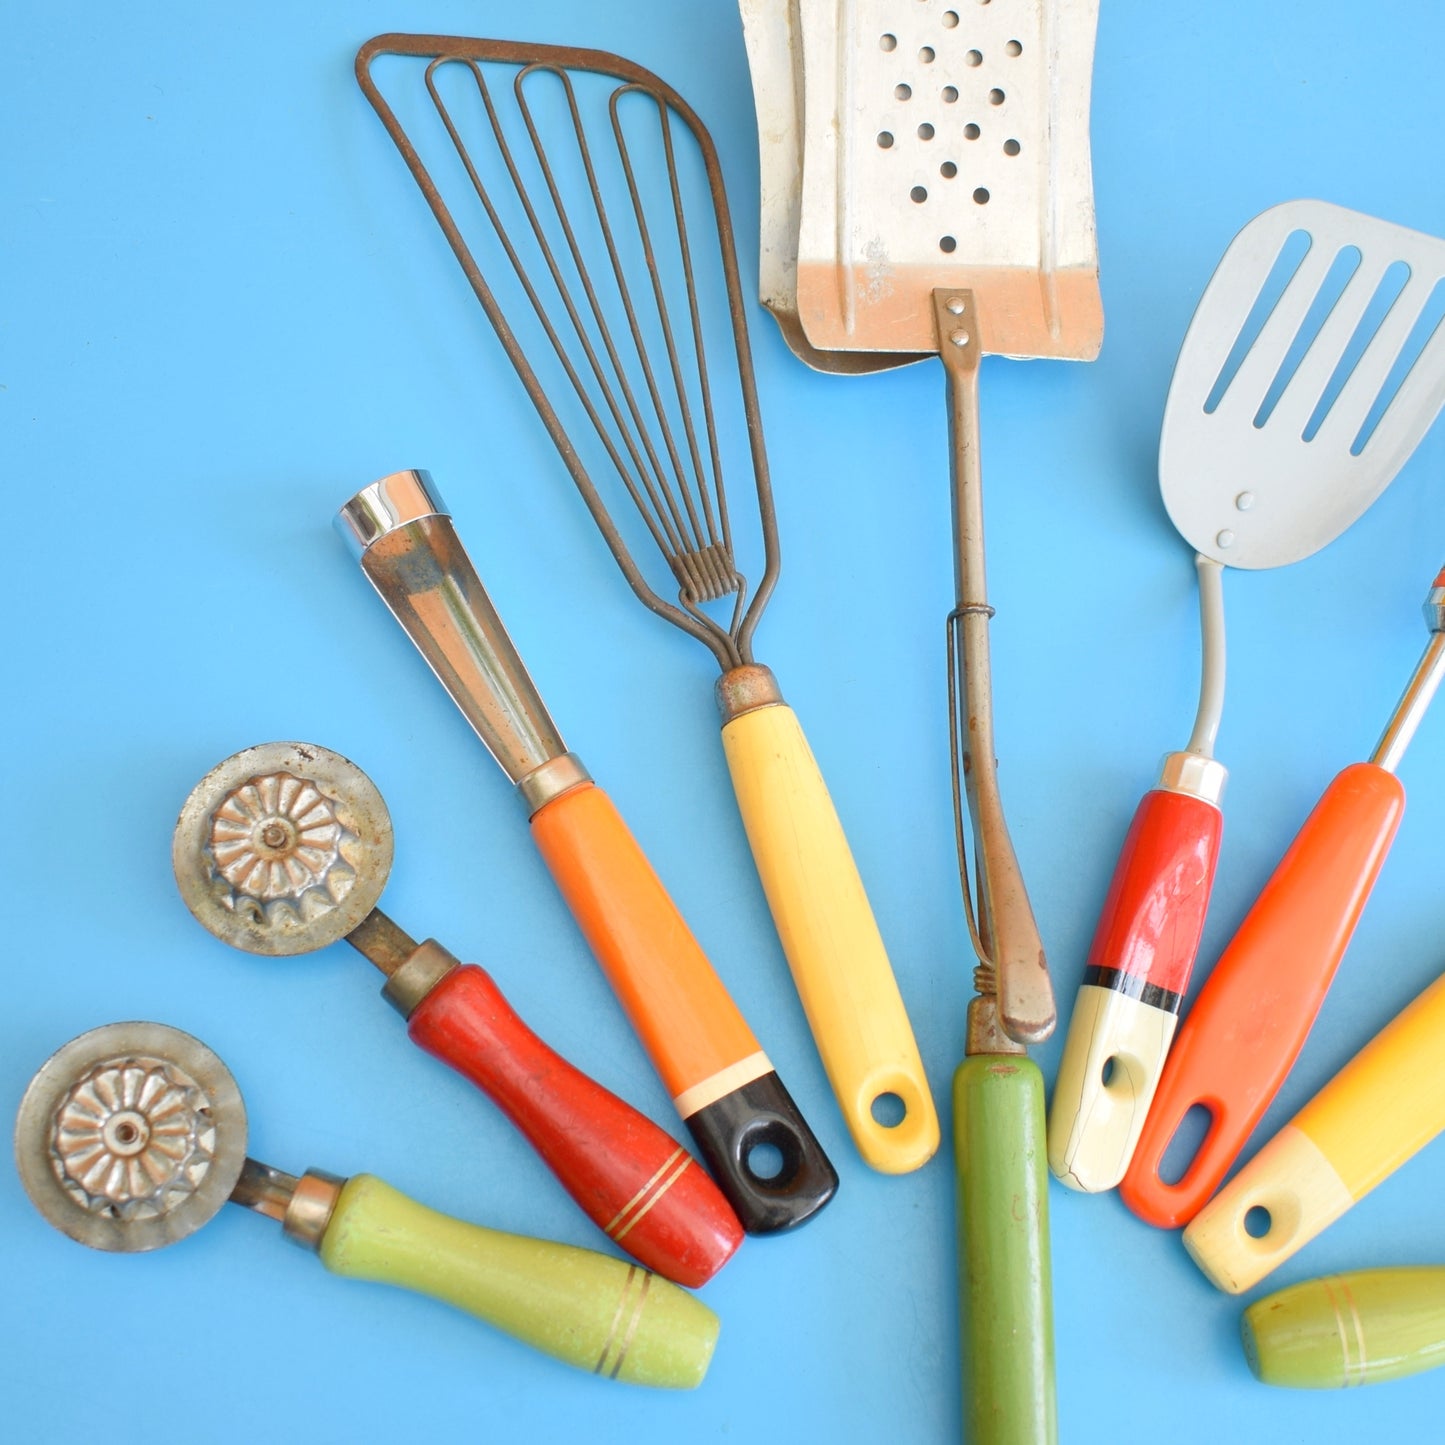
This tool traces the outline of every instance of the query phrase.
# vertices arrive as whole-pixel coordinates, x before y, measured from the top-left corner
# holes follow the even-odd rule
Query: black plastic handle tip
[[[794,1228],[810,1219],[833,1198],[839,1183],[837,1173],[777,1074],[771,1071],[697,1111],[685,1120],[702,1156],[744,1228],[749,1234],[771,1234]]]

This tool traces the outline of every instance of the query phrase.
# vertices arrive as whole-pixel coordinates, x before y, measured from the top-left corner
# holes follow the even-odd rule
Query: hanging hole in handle
[[[775,1145],[767,1142],[760,1142],[748,1152],[746,1163],[748,1170],[756,1179],[766,1182],[772,1182],[781,1174],[784,1162],[782,1151]]]
[[[1243,1221],[1243,1228],[1248,1236],[1257,1240],[1264,1239],[1269,1233],[1273,1224],[1272,1217],[1268,1209],[1261,1205],[1255,1205],[1246,1211]]]
[[[873,1100],[870,1110],[873,1120],[882,1127],[888,1129],[895,1129],[902,1124],[907,1116],[907,1106],[898,1094],[891,1092],[884,1092]]]
[[[1213,1129],[1214,1116],[1207,1106],[1196,1103],[1190,1107],[1179,1123],[1159,1163],[1158,1174],[1160,1182],[1167,1186],[1175,1186],[1184,1178]]]
[[[795,1179],[803,1165],[803,1156],[797,1140],[792,1131],[779,1121],[765,1121],[749,1130],[742,1140],[740,1153],[742,1166],[752,1183],[761,1189],[786,1189]]]
[[[1115,1056],[1111,1056],[1103,1062],[1100,1075],[1100,1083],[1106,1090],[1110,1087],[1118,1071],[1117,1066],[1117,1060]]]

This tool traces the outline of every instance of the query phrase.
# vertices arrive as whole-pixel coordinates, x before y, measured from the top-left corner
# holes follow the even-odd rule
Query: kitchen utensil
[[[790,350],[808,365],[820,371],[855,374],[887,369],[921,360],[920,355],[820,351],[808,342],[798,316],[797,287],[798,245],[803,163],[802,124],[804,81],[798,0],[739,0],[757,117],[760,167],[760,226],[759,299],[774,317]]]
[[[353,762],[318,745],[281,742],[248,748],[221,762],[198,783],[181,810],[173,840],[173,866],[182,897],[197,920],[224,943],[265,956],[294,956],[346,939],[387,977],[382,995],[403,1014],[412,1040],[482,1089],[525,1136],[579,1206],[614,1242],[660,1274],[694,1287],[705,1283],[735,1253],[743,1235],[737,1220],[708,1175],[662,1129],[556,1054],[516,1015],[489,974],[475,965],[463,965],[433,939],[419,945],[375,906],[390,870],[393,840],[389,814],[375,785]]]
[[[1053,1030],[1055,1009],[1044,953],[1003,813],[993,739],[978,421],[977,366],[984,353],[1086,360],[1097,356],[1102,336],[1088,141],[1089,82],[1097,4],[1044,1],[956,10],[918,4],[904,9],[881,0],[844,7],[800,0],[805,71],[804,188],[799,237],[798,304],[809,343],[825,350],[938,352],[944,360],[950,406],[956,605],[948,620],[951,687],[961,682],[964,706],[951,708],[955,773],[966,785],[977,858],[977,903],[969,898],[966,862],[961,866],[975,943],[988,916],[1003,1029],[1019,1042],[1040,1042]]]
[[[1043,1077],[1036,1064],[1000,1028],[990,984],[985,981],[969,1006],[966,1056],[953,1076],[954,1137],[958,1186],[957,1219],[964,1440],[973,1442],[1052,1442],[1057,1434]]]
[[[753,662],[752,636],[779,574],[776,524],[727,200],[712,140],[685,102],[653,75],[614,56],[563,48],[393,35],[370,41],[358,55],[357,76],[422,190],[616,562],[643,604],[710,648],[723,670],[717,688],[726,757],[754,859],[813,1034],[849,1130],[867,1163],[893,1174],[919,1168],[938,1148],[939,1124],[907,1013],[840,822],[805,737],[770,670]],[[372,60],[386,54],[425,58],[428,93],[448,138],[423,155],[372,78]],[[756,495],[763,572],[753,591],[739,569],[722,465],[745,437]],[[567,125],[559,131],[545,108],[560,83],[568,101]],[[456,175],[453,210],[436,179],[446,165]],[[514,304],[498,298],[496,287],[521,288]],[[514,326],[545,334],[525,347]],[[509,80],[516,107],[499,110]]]
[[[1159,784],[1141,801],[1110,886],[1066,1043],[1050,1117],[1051,1164],[1062,1181],[1088,1191],[1118,1184],[1129,1163],[1160,1080],[1202,932],[1219,849],[1224,768],[1212,757],[1224,692],[1224,624],[1220,568],[1280,566],[1312,555],[1350,525],[1391,481],[1440,407],[1445,370],[1437,350],[1408,368],[1445,303],[1436,285],[1445,261],[1445,243],[1321,201],[1297,201],[1269,209],[1239,232],[1203,294],[1184,340],[1166,406],[1160,453],[1160,487],[1174,524],[1197,551],[1205,657],[1199,712],[1187,751],[1166,756]]]
[[[983,353],[1092,360],[1103,339],[1088,144],[1089,82],[1097,6],[1089,1],[964,7],[800,1],[805,80],[803,190],[798,242],[797,309],[809,343],[825,351],[939,352],[948,386],[956,601],[947,621],[950,750],[960,874],[972,940],[980,959],[966,1054],[954,1083],[959,1184],[966,1424],[973,1440],[1054,1439],[1055,1421],[1043,1179],[1043,1095],[1036,1069],[1015,1046],[1048,1037],[1056,1012],[1044,951],[1003,814],[993,733],[978,415],[978,369]],[[995,1259],[989,1233],[1016,1202],[1014,1247]],[[977,902],[971,890],[963,824],[964,792],[973,831]],[[992,1313],[1007,1298],[1011,1330],[999,1334]],[[999,1110],[998,1129],[976,1127],[989,1108]]]
[[[1221,565],[1202,555],[1197,557],[1203,642],[1201,699],[1188,750],[1166,754],[1156,785],[1140,801],[1120,853],[1093,938],[1060,1063],[1049,1116],[1049,1162],[1054,1174],[1067,1186],[1090,1193],[1114,1188],[1122,1179],[1137,1144],[1177,1026],[1179,1011],[1202,936],[1222,835],[1221,803],[1228,772],[1212,755],[1223,704],[1224,640]]]
[[[838,1175],[615,807],[575,754],[567,750],[456,534],[449,514],[426,473],[404,470],[359,491],[341,510],[336,521],[363,570],[525,801],[538,848],[712,1172],[746,1231],[767,1234],[799,1224],[823,1207],[836,1191]],[[777,1150],[782,1166],[770,1174],[762,1172],[768,1149]]]
[[[690,1389],[703,1379],[718,1333],[717,1316],[686,1292],[632,1264],[574,1247],[497,1232],[434,1213],[369,1174],[343,1179],[316,1169],[291,1177],[246,1156],[247,1116],[236,1082],[221,1060],[198,1039],[166,1025],[134,1022],[105,1025],[68,1042],[40,1068],[22,1098],[15,1131],[16,1158],[24,1188],[44,1219],[69,1237],[96,1249],[135,1253],[178,1241],[208,1222],[228,1199],[280,1222],[287,1237],[316,1253],[335,1274],[406,1287],[454,1305],[547,1354],[606,1377],[655,1386]]]
[[[1445,1363],[1445,1267],[1425,1266],[1360,1270],[1299,1283],[1260,1299],[1244,1311],[1241,1329],[1246,1358],[1253,1373],[1265,1384],[1303,1388],[1335,1388],[1382,1382],[1426,1371]]]
[[[1161,1227],[1175,1227],[1193,1218],[1222,1180],[1298,1056],[1392,844],[1404,806],[1404,790],[1395,771],[1445,673],[1445,573],[1439,573],[1424,608],[1431,637],[1369,761],[1348,766],[1329,785],[1216,964],[1180,1030],[1120,1192],[1127,1205],[1142,1218]],[[1193,1158],[1176,1181],[1166,1184],[1161,1174],[1162,1160],[1187,1111],[1198,1104],[1208,1111],[1211,1123]]]
[[[1445,1043],[1445,979],[1444,975],[1425,990],[1355,1056],[1194,1218],[1182,1235],[1185,1247],[1213,1284],[1233,1294],[1250,1288],[1291,1257],[1445,1129],[1445,1099],[1438,1085],[1442,1047]]]

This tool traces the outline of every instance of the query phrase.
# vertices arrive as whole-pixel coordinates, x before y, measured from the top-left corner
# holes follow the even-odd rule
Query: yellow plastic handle
[[[320,1255],[327,1268],[339,1275],[401,1286],[452,1304],[552,1356],[609,1378],[659,1387],[691,1388],[702,1382],[720,1328],[716,1315],[689,1293],[636,1265],[572,1246],[503,1233],[459,1221],[422,1206],[375,1177],[363,1174],[347,1180],[321,1242]]]
[[[1295,1116],[1191,1223],[1183,1238],[1190,1253],[1216,1286],[1235,1294],[1247,1289],[1289,1258],[1445,1129],[1445,1094],[1438,1086],[1440,1054],[1445,1045],[1445,979],[1443,975],[1390,1022]]]
[[[794,712],[783,703],[750,710],[728,722],[721,730],[728,764],[750,846],[790,968],[826,1071],[854,1141],[868,1165],[894,1175],[918,1169],[937,1151],[940,1138],[939,1122],[913,1032],[878,929],[844,833],[822,777]],[[902,1118],[889,1124],[874,1116],[874,1103],[891,1095],[902,1105]]]

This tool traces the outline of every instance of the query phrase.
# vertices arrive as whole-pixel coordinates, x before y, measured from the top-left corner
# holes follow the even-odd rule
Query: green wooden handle
[[[1037,1066],[1024,1056],[980,1055],[966,1058],[954,1075],[954,1130],[958,1184],[958,1238],[965,1441],[970,1445],[1049,1445],[1057,1439],[1050,1259],[1048,1237],[1046,1134],[1043,1081]]]
[[[705,1375],[720,1327],[715,1314],[687,1292],[636,1265],[576,1247],[497,1232],[428,1210],[373,1176],[361,1174],[346,1181],[319,1249],[325,1267],[340,1275],[402,1286],[450,1303],[554,1357],[612,1379],[669,1388],[695,1388]]]
[[[1445,1364],[1445,1267],[1417,1267],[1364,1270],[1310,1280],[1273,1293],[1250,1306],[1243,1315],[1241,1328],[1247,1361],[1255,1375],[1267,1384],[1305,1388],[1336,1388],[1395,1379]]]

